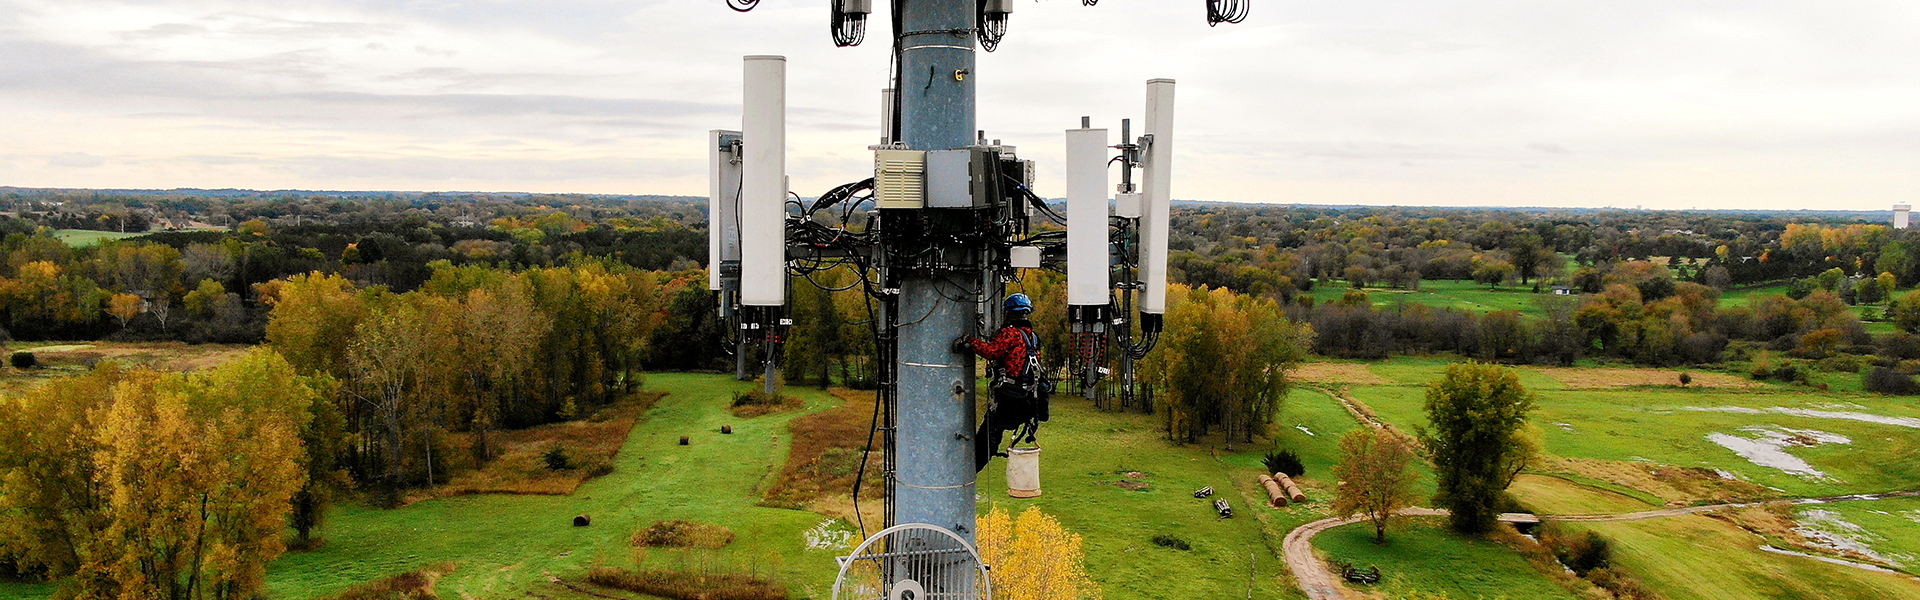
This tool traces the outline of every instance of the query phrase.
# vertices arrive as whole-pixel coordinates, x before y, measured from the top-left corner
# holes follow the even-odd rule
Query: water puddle
[[[1882,567],[1835,558],[1820,556],[1783,549],[1770,545],[1763,545],[1759,547],[1764,551],[1777,554],[1806,558],[1869,571],[1893,574],[1899,573]]]
[[[1896,417],[1849,411],[1837,411],[1781,407],[1759,409],[1744,407],[1684,407],[1680,410],[1708,412],[1720,412],[1755,415],[1766,414],[1778,414],[1811,418],[1851,420],[1920,429],[1920,418]]]
[[[1828,477],[1804,460],[1788,453],[1787,448],[1797,446],[1812,446],[1822,444],[1851,444],[1851,439],[1844,436],[1819,431],[1764,427],[1748,427],[1740,430],[1752,436],[1746,437],[1720,433],[1712,433],[1707,436],[1708,440],[1724,447],[1757,465],[1776,469],[1795,475],[1822,478]]]
[[[1888,558],[1874,551],[1869,544],[1870,539],[1876,537],[1861,526],[1848,521],[1839,513],[1822,509],[1809,509],[1801,512],[1799,517],[1803,525],[1793,530],[1813,545],[1829,550],[1854,552],[1881,562],[1890,562]]]

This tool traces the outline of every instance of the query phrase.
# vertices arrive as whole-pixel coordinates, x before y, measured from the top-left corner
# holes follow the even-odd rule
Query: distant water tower
[[[1904,229],[1908,228],[1910,223],[1909,216],[1911,208],[1909,204],[1897,204],[1893,206],[1893,227],[1896,229]]]

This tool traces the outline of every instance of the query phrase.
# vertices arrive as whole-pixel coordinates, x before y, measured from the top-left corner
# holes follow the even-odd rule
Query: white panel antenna
[[[1067,244],[1068,304],[1078,306],[1106,306],[1110,300],[1108,236],[1108,131],[1104,129],[1083,129],[1066,130]]]
[[[740,261],[739,208],[739,197],[742,190],[742,175],[738,149],[734,144],[741,137],[738,131],[711,130],[709,134],[710,174],[710,188],[708,217],[709,241],[708,266],[710,290],[722,290],[722,263]]]
[[[1172,135],[1174,114],[1175,82],[1171,79],[1152,79],[1147,82],[1147,101],[1145,115],[1146,134],[1151,138],[1143,153],[1143,212],[1140,228],[1141,237],[1140,278],[1145,287],[1140,306],[1142,313],[1163,314],[1166,307],[1168,239],[1170,224],[1170,181],[1173,151]]]
[[[740,201],[741,276],[743,305],[776,307],[785,305],[785,205],[787,194],[785,167],[785,108],[786,59],[781,56],[745,56],[742,137],[743,155],[743,186]]]

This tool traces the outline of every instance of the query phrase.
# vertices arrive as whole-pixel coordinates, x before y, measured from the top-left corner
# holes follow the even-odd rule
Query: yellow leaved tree
[[[979,521],[976,539],[983,562],[990,566],[994,598],[1009,600],[1076,600],[1100,598],[1100,590],[1085,571],[1081,536],[1068,531],[1054,518],[1040,511],[1038,507],[1028,507],[1016,519],[1005,509],[997,506]]]

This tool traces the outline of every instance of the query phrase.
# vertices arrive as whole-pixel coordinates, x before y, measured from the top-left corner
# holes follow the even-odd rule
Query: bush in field
[[[1863,376],[1863,387],[1870,392],[1892,395],[1913,395],[1920,392],[1920,386],[1917,386],[1911,375],[1884,367],[1874,367]]]
[[[725,527],[709,523],[681,520],[662,520],[634,533],[629,540],[632,546],[675,548],[698,548],[717,549],[729,545],[734,539],[734,533]]]
[[[557,471],[571,468],[571,459],[567,453],[563,445],[556,442],[543,453],[543,458],[547,467],[551,470]]]
[[[1299,477],[1304,474],[1306,470],[1297,453],[1292,450],[1281,450],[1277,452],[1269,452],[1263,458],[1263,463],[1269,473],[1282,473],[1292,477]]]
[[[1610,567],[1612,558],[1610,541],[1596,532],[1586,532],[1582,534],[1567,533],[1551,529],[1542,533],[1541,541],[1551,549],[1560,562],[1579,575],[1584,576],[1593,571]]]
[[[1155,545],[1166,548],[1187,551],[1191,550],[1191,544],[1180,537],[1164,534],[1154,536],[1151,540]]]
[[[13,353],[10,357],[10,364],[17,369],[29,369],[39,366],[35,353],[22,351]]]

